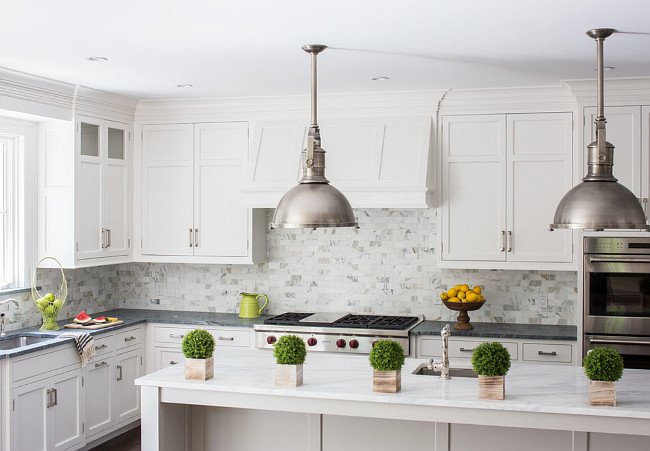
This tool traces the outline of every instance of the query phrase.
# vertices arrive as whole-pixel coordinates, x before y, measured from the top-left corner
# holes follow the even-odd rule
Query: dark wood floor
[[[139,426],[104,443],[91,449],[91,451],[141,451],[141,428]]]

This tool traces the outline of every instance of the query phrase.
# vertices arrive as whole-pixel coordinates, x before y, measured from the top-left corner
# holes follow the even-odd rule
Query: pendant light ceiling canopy
[[[587,167],[588,171],[582,182],[573,188],[561,199],[554,216],[554,223],[550,225],[550,231],[557,228],[568,229],[633,229],[648,230],[645,214],[637,197],[624,186],[618,183],[613,174],[613,154],[614,146],[606,140],[604,108],[604,80],[603,41],[617,30],[607,28],[587,30],[587,35],[597,42],[597,61],[598,65],[597,94],[596,141],[588,145]]]
[[[307,148],[302,151],[302,166],[303,176],[298,185],[287,192],[281,199],[276,207],[270,228],[307,228],[342,227],[359,227],[349,202],[343,194],[329,183],[325,176],[325,152],[321,147],[320,131],[317,122],[317,55],[327,48],[323,45],[304,45],[303,50],[311,55],[311,112],[312,120],[307,139]]]

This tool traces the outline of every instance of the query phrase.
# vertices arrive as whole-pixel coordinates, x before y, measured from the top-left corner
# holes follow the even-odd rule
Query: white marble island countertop
[[[514,363],[506,378],[506,399],[502,401],[478,400],[478,379],[457,377],[445,382],[435,376],[413,375],[414,368],[427,360],[408,358],[402,370],[402,390],[396,394],[373,393],[372,388],[372,373],[367,356],[309,353],[304,366],[304,384],[296,388],[275,388],[275,362],[270,350],[244,350],[216,349],[214,378],[207,381],[184,380],[184,365],[176,365],[136,379],[136,385],[159,388],[160,402],[357,416],[410,420],[581,431],[592,431],[650,436],[650,371],[625,369],[623,379],[617,383],[617,407],[591,407],[588,400],[589,382],[581,367],[552,364],[534,364]],[[451,366],[468,366],[466,362],[462,364],[452,361]]]

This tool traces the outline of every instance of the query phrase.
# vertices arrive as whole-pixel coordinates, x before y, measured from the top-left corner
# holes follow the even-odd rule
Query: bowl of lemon
[[[454,325],[454,329],[461,330],[468,330],[473,329],[469,316],[467,312],[480,309],[485,303],[485,299],[482,293],[481,287],[477,286],[472,288],[467,284],[462,284],[441,293],[441,298],[444,305],[451,310],[459,311],[456,324]]]

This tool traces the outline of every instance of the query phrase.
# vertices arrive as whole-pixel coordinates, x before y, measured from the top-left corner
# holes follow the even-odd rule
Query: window
[[[17,204],[15,183],[16,179],[15,149],[17,142],[16,137],[4,136],[0,135],[0,256],[0,289],[16,287],[17,251],[17,235],[16,216]]]

